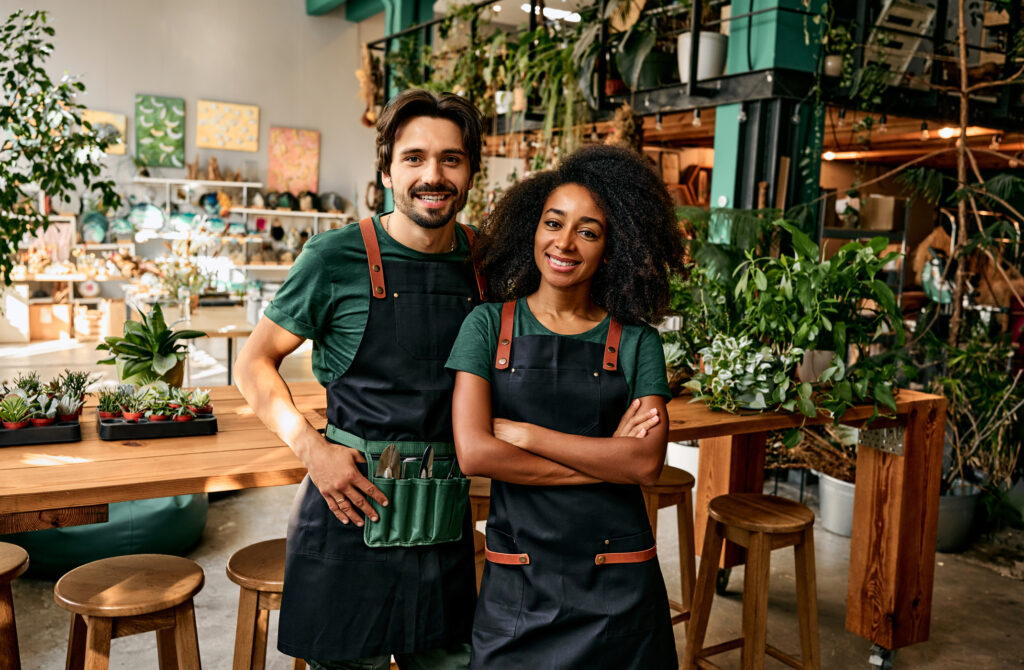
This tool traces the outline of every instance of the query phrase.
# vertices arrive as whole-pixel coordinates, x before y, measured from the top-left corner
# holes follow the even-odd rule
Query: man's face
[[[395,209],[422,227],[433,229],[442,227],[449,223],[465,205],[470,184],[470,165],[459,127],[447,119],[422,116],[409,119],[398,128],[393,148],[389,174],[382,175],[383,186],[393,189]]]

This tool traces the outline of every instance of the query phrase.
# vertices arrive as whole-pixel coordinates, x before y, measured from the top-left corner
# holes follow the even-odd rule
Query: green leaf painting
[[[185,104],[183,99],[137,94],[135,98],[135,116],[136,158],[146,166],[184,168],[184,132]]]

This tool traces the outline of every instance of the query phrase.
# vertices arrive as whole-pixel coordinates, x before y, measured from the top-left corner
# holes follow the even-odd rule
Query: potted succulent
[[[78,398],[82,401],[83,405],[87,395],[87,391],[88,387],[98,380],[101,376],[82,371],[73,371],[69,369],[65,369],[61,375],[57,378],[58,395],[70,395]],[[78,412],[81,413],[81,406]]]
[[[13,390],[18,389],[24,392],[26,400],[39,394],[42,390],[43,386],[37,372],[31,370],[31,372],[19,374],[13,381]]]
[[[151,401],[151,395],[147,389],[140,389],[124,395],[121,406],[122,414],[122,418],[127,422],[137,422],[142,419]]]
[[[196,415],[207,415],[212,414],[212,405],[210,401],[209,389],[205,390],[197,388],[192,391],[189,395],[188,406],[191,411]]]
[[[121,406],[124,400],[124,393],[118,389],[108,389],[101,391],[98,395],[98,414],[101,419],[108,419],[119,418],[121,415]]]
[[[15,430],[23,428],[29,425],[32,414],[31,405],[24,395],[17,393],[10,393],[4,397],[0,404],[0,421],[5,429],[11,430]]]
[[[102,364],[116,364],[121,381],[147,383],[160,379],[172,386],[181,386],[187,349],[182,340],[205,336],[204,332],[196,330],[185,330],[173,331],[167,327],[160,305],[155,304],[148,315],[142,313],[140,321],[125,321],[123,337],[108,337],[96,349],[109,352],[111,356],[98,362]]]
[[[33,406],[33,412],[31,420],[33,426],[45,426],[53,424],[56,420],[59,403],[57,398],[41,393],[34,399]]]
[[[60,422],[71,422],[78,423],[79,417],[83,404],[83,400],[78,396],[70,394],[65,394],[58,399],[57,414]]]
[[[174,422],[185,422],[190,421],[194,418],[194,414],[191,408],[185,405],[181,405],[174,409],[172,415]]]
[[[156,392],[150,395],[149,402],[145,414],[148,421],[158,422],[167,421],[175,410],[169,404],[170,398],[169,394]]]

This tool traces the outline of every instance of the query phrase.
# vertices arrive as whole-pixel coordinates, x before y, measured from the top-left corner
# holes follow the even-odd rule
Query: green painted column
[[[812,72],[816,71],[823,24],[822,12],[826,0],[812,0],[806,8],[802,0],[732,0],[731,15],[737,16],[760,10],[786,7],[803,11],[819,12],[817,17],[783,11],[771,11],[731,21],[726,73],[733,74],[776,68]],[[742,129],[741,104],[719,106],[716,111],[715,151],[711,190],[711,206],[732,208],[737,194],[740,161],[754,159],[759,148],[751,146],[744,156],[738,155]],[[801,156],[790,157],[798,163],[799,176],[795,185],[801,202],[817,196],[817,185],[820,166],[820,153],[824,115],[812,109],[812,104],[801,105],[797,135],[808,140],[799,142]],[[729,222],[722,217],[713,217],[709,236],[712,242],[727,244],[730,240]]]

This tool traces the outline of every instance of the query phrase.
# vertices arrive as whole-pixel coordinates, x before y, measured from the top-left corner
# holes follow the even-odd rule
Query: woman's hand
[[[641,412],[641,399],[635,399],[626,410],[613,436],[618,437],[645,437],[650,429],[659,423],[660,419],[657,409],[652,408],[647,412]]]
[[[513,421],[501,418],[494,418],[492,421],[493,434],[495,438],[507,442],[523,449],[527,449],[530,442],[530,432],[534,425],[528,423]]]

